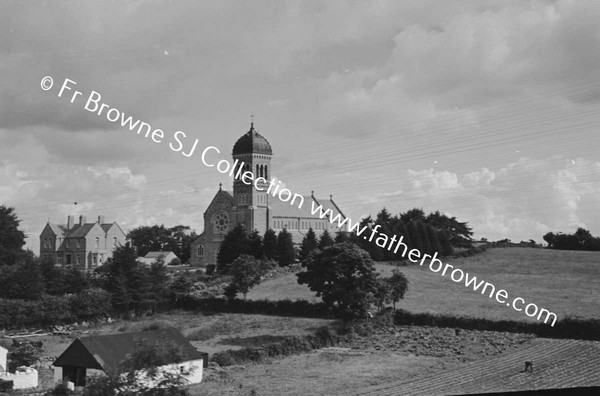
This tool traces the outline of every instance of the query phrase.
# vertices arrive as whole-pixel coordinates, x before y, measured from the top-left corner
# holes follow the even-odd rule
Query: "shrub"
[[[12,380],[8,381],[0,379],[0,392],[10,392],[13,390],[14,384]]]
[[[206,275],[212,275],[214,272],[216,268],[216,265],[214,264],[209,264],[208,266],[207,264],[205,271]]]

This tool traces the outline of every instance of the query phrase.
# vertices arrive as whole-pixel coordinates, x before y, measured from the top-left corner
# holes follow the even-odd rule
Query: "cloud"
[[[485,168],[461,174],[430,169],[416,171],[409,170],[401,177],[398,192],[376,195],[376,199],[364,203],[385,202],[390,210],[390,196],[404,211],[412,207],[422,207],[427,211],[440,210],[470,224],[476,235],[496,239],[510,238],[516,240],[534,239],[540,241],[543,234],[549,231],[573,232],[579,226],[591,229],[593,234],[600,234],[600,222],[589,214],[600,212],[600,163],[577,158],[575,165],[561,157],[542,160],[523,158],[495,171]]]

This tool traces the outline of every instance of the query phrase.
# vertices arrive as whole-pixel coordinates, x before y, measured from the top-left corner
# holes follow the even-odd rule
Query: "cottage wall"
[[[0,379],[7,381],[13,381],[13,387],[15,390],[20,389],[34,388],[38,386],[38,372],[35,368],[28,367],[22,371],[18,371],[14,373],[4,373],[0,374]]]
[[[5,372],[6,370],[7,372],[7,358],[8,350],[0,346],[0,374]]]

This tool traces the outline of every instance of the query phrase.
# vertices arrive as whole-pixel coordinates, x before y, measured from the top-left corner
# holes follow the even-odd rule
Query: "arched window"
[[[269,166],[265,165],[264,170],[264,178],[267,179],[268,179],[268,167]]]
[[[204,249],[203,244],[202,246],[201,244],[197,246],[197,257],[203,257],[204,255]]]
[[[260,165],[260,177],[264,177],[264,166],[262,165]]]
[[[260,165],[256,164],[256,169],[255,178],[259,177],[259,166]]]

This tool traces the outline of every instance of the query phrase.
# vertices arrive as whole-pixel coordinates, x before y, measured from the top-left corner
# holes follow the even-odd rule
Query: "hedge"
[[[312,303],[305,300],[299,300],[293,301],[288,299],[282,300],[244,300],[236,299],[230,300],[223,298],[216,297],[208,298],[199,298],[190,296],[186,296],[176,301],[175,306],[177,308],[188,310],[211,312],[258,314],[286,316],[306,317],[315,318],[329,318],[333,317],[333,311],[323,303]]]
[[[248,362],[261,362],[268,358],[288,356],[310,351],[317,349],[336,345],[342,337],[326,327],[318,329],[315,335],[302,336],[286,336],[282,341],[258,346],[220,352],[214,354],[211,360],[217,363],[221,366],[226,366]]]
[[[556,322],[555,326],[540,322],[525,322],[509,320],[496,321],[488,319],[459,316],[453,316],[424,313],[413,313],[402,310],[397,310],[394,314],[394,323],[397,325],[410,325],[425,326],[458,328],[470,330],[483,330],[526,333],[531,333],[542,337],[575,339],[594,340],[600,340],[600,319],[579,319],[567,317]]]

